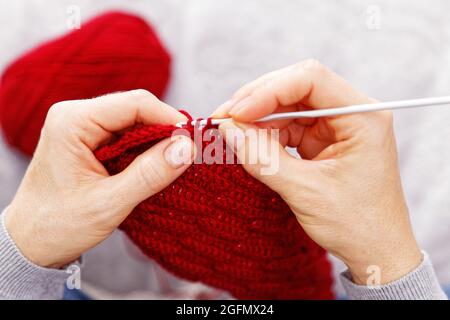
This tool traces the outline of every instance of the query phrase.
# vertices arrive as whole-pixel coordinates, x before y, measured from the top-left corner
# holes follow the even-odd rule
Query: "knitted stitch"
[[[241,299],[333,299],[331,270],[325,251],[312,241],[301,228],[286,203],[274,192],[251,176],[238,164],[202,164],[193,165],[180,177],[164,190],[139,204],[120,226],[148,257],[154,259],[177,276],[193,281],[200,281],[206,284],[229,291],[234,296]],[[96,156],[112,175],[123,170],[140,154],[162,139],[170,136],[176,127],[168,125],[138,126],[124,133],[118,140],[96,151]],[[195,128],[187,126],[192,138]]]

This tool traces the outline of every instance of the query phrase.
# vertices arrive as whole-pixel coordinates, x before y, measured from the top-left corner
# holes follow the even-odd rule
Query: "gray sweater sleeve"
[[[414,270],[400,279],[384,285],[368,287],[354,284],[350,273],[348,270],[342,273],[340,277],[349,299],[360,300],[447,300],[448,298],[440,286],[436,276],[430,259],[427,254],[423,251],[423,262]]]
[[[63,295],[64,286],[69,274],[64,270],[60,270],[43,268],[34,264],[24,257],[14,243],[4,225],[4,213],[0,217],[0,299],[61,299]],[[447,299],[438,282],[429,258],[424,252],[424,259],[420,266],[404,277],[394,282],[378,287],[369,287],[356,285],[352,282],[350,273],[347,271],[341,274],[341,280],[345,288],[350,299]]]
[[[0,214],[0,299],[61,299],[63,295],[64,286],[69,274],[64,270],[44,268],[34,264],[24,257],[14,243],[4,225],[4,214]]]

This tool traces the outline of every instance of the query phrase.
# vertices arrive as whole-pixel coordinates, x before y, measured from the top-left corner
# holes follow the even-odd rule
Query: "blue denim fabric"
[[[69,289],[65,286],[63,298],[63,300],[90,300],[92,299],[80,290],[76,289]]]

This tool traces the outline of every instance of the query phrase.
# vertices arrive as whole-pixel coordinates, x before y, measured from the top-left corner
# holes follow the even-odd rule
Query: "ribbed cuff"
[[[423,251],[423,261],[417,268],[402,278],[393,282],[384,285],[373,287],[357,285],[353,283],[351,273],[347,270],[340,275],[341,281],[345,289],[349,299],[356,300],[447,300],[448,298],[440,286],[434,271],[431,261],[426,253]]]
[[[65,283],[69,275],[65,270],[50,269],[41,267],[33,263],[23,256],[13,241],[5,227],[4,220],[5,210],[0,217],[0,299],[62,299]]]

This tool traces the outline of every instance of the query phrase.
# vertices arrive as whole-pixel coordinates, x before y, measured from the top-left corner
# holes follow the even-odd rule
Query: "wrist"
[[[44,268],[33,263],[22,254],[12,239],[5,225],[5,218],[8,207],[0,216],[0,251],[2,254],[0,257],[0,299],[61,299],[63,295],[64,285],[68,278],[69,274],[68,270],[59,270]]]
[[[23,210],[18,210],[14,201],[5,213],[4,220],[4,226],[18,250],[30,262],[40,267],[49,268],[57,268],[57,266],[52,265],[52,263],[47,261],[40,249],[43,245],[39,245],[40,239],[39,235],[33,230],[33,223],[26,223],[21,219]]]
[[[414,239],[410,244],[403,243],[399,246],[395,248],[386,248],[382,250],[373,252],[366,252],[365,254],[355,255],[359,258],[344,261],[351,273],[353,282],[359,285],[365,285],[372,286],[388,284],[399,279],[408,274],[419,266],[423,260],[423,256]]]

